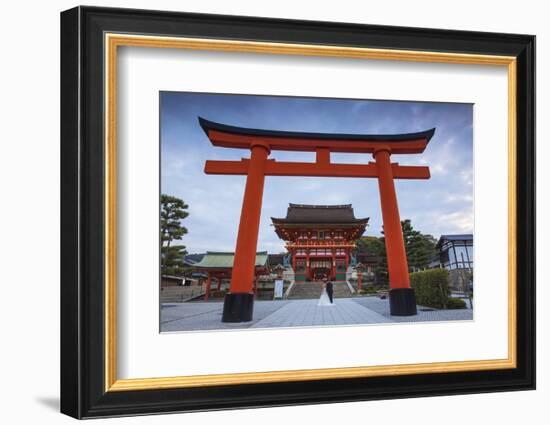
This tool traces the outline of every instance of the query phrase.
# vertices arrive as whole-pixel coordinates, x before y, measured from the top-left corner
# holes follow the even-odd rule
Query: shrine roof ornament
[[[210,121],[202,117],[198,117],[200,125],[214,146],[246,149],[260,140],[272,150],[303,151],[314,151],[319,148],[327,147],[333,152],[364,153],[372,153],[382,146],[390,146],[392,153],[410,154],[423,152],[435,132],[435,128],[415,133],[389,134],[359,134],[325,133],[286,131],[257,129],[233,126]]]

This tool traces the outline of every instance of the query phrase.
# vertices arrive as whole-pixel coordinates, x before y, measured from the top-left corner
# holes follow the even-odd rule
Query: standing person
[[[328,281],[326,284],[326,291],[329,297],[331,305],[332,303],[333,305],[333,285],[331,281]]]
[[[327,292],[327,285],[325,284],[324,283],[322,293],[318,302],[318,306],[323,306],[321,307],[329,306],[333,306],[332,302]]]

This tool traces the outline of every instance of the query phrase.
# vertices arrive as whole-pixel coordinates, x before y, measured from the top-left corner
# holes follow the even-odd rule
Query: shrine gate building
[[[351,252],[355,247],[356,240],[360,238],[367,227],[369,218],[356,218],[351,204],[341,205],[310,205],[290,204],[285,218],[271,218],[277,235],[286,242],[286,247],[291,256],[291,262],[295,275],[295,282],[328,280],[335,281],[345,281],[347,271],[350,261]]]

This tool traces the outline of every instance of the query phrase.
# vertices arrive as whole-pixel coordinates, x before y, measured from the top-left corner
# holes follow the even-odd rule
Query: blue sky
[[[213,147],[198,123],[198,116],[229,125],[276,130],[337,133],[380,134],[417,132],[435,127],[436,131],[425,152],[419,155],[394,155],[392,161],[405,165],[426,165],[430,167],[431,180],[395,180],[401,219],[411,219],[414,227],[437,238],[442,234],[473,233],[473,106],[469,104],[338,99],[162,92],[160,96],[161,108],[161,192],[182,198],[189,206],[189,217],[183,221],[189,232],[182,241],[190,253],[234,250],[246,176],[204,175],[204,164],[207,159],[238,159],[249,156],[249,151]],[[266,177],[258,247],[271,253],[284,252],[284,244],[273,231],[270,217],[285,217],[288,203],[319,204],[353,204],[356,217],[370,217],[370,224],[364,235],[380,236],[382,224],[377,180],[371,179],[290,177]],[[269,157],[289,161],[314,161],[314,153],[274,152]],[[332,162],[365,163],[372,160],[372,155],[332,154]]]

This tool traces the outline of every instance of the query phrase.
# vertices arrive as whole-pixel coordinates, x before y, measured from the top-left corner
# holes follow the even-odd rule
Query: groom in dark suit
[[[333,302],[333,285],[331,281],[328,281],[326,284],[326,291],[329,297],[331,305]]]

